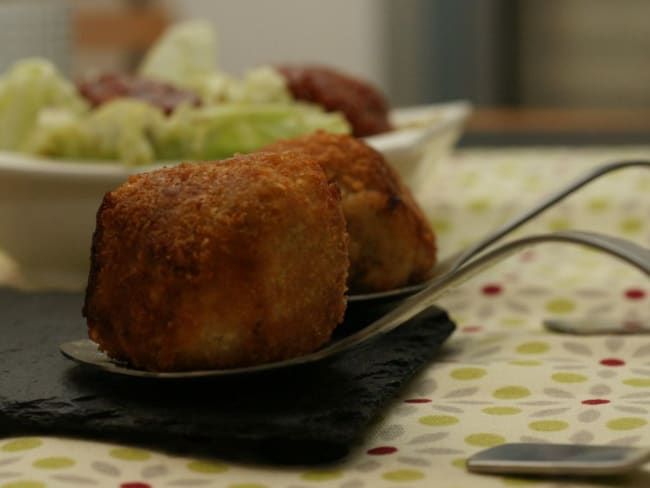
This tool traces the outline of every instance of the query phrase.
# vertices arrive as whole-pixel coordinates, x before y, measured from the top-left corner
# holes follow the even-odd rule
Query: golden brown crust
[[[401,181],[398,174],[390,167],[381,154],[362,141],[349,136],[319,132],[275,143],[265,149],[269,151],[299,150],[318,161],[330,179],[340,187],[343,199],[343,210],[346,218],[350,240],[350,268],[348,285],[351,293],[383,291],[422,281],[428,277],[435,264],[436,257],[435,236],[430,226],[409,190]]]
[[[112,357],[131,362],[135,367],[164,371],[236,367],[278,360],[307,353],[326,343],[345,310],[345,285],[348,266],[346,229],[337,187],[329,183],[319,164],[302,154],[290,152],[281,154],[256,154],[236,157],[217,163],[186,164],[131,177],[121,188],[107,194],[99,210],[93,242],[91,270],[84,309],[90,336]]]

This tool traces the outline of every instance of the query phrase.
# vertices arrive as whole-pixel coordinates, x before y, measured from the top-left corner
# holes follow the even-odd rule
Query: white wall
[[[384,20],[385,4],[382,0],[167,0],[168,8],[180,18],[202,18],[213,22],[218,32],[219,46],[219,64],[222,69],[237,74],[259,64],[290,62],[317,62],[331,65],[348,72],[365,77],[386,91],[387,83],[385,75],[386,68]]]

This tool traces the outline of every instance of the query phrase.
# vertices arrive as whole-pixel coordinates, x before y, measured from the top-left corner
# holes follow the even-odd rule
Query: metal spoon
[[[650,161],[637,160],[609,163],[592,169],[568,184],[568,185],[545,198],[536,205],[517,216],[507,223],[493,231],[466,249],[456,253],[439,262],[434,269],[433,277],[427,282],[387,291],[352,295],[347,298],[349,302],[380,300],[407,296],[421,290],[438,277],[457,269],[496,242],[579,189],[602,176],[615,171],[631,167],[650,167]]]
[[[585,317],[587,318],[570,319],[550,318],[543,320],[543,325],[548,331],[577,335],[629,335],[650,334],[650,324],[633,321],[624,321],[612,319],[605,319],[598,317]]]
[[[291,359],[247,367],[219,370],[167,373],[158,373],[131,369],[126,365],[113,362],[97,350],[97,346],[88,340],[77,341],[61,345],[60,350],[66,357],[110,372],[133,376],[161,378],[183,378],[205,376],[234,376],[268,371],[311,363],[339,354],[394,329],[435,303],[444,294],[479,273],[521,249],[544,242],[563,242],[583,245],[606,253],[625,261],[650,277],[650,250],[625,240],[601,234],[581,231],[565,231],[531,236],[506,243],[451,271],[429,282],[422,291],[406,299],[398,306],[374,322],[357,332],[332,343],[312,353]]]

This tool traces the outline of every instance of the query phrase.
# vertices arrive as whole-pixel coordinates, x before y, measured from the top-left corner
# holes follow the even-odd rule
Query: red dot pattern
[[[624,294],[627,299],[634,300],[640,300],[646,297],[646,293],[643,289],[635,288],[631,288],[627,290],[626,290]]]
[[[532,250],[524,250],[520,255],[520,261],[525,262],[529,262],[535,259],[536,253]]]
[[[610,400],[604,399],[588,399],[583,401],[580,403],[587,405],[599,405],[606,404],[610,403]]]
[[[431,401],[431,399],[425,398],[411,398],[413,399],[408,399],[404,400],[406,404],[407,403],[412,403],[416,404],[425,403],[430,403]]]
[[[391,454],[399,450],[395,447],[391,446],[380,446],[368,450],[367,453],[371,455],[386,455]]]
[[[626,321],[623,323],[623,327],[625,330],[632,331],[638,330],[643,328],[643,324],[641,322],[635,321]]]
[[[142,482],[126,482],[128,483],[124,483],[120,484],[120,488],[154,488],[150,484]]]
[[[463,333],[472,333],[479,332],[483,329],[482,328],[481,326],[466,326],[461,329]]]
[[[605,358],[600,361],[600,364],[604,366],[616,367],[625,365],[625,361],[621,359],[615,358]]]
[[[498,284],[487,284],[483,286],[481,291],[485,295],[489,296],[493,296],[501,294],[503,290],[502,286]]]

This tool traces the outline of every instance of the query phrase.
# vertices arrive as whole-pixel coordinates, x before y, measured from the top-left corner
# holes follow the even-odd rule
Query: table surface
[[[646,108],[631,109],[595,108],[535,108],[477,107],[467,121],[466,129],[460,142],[461,146],[545,145],[583,145],[587,144],[596,145],[647,144],[650,132],[650,109]]]
[[[596,318],[623,325],[650,324],[650,285],[645,275],[606,256],[567,244],[546,244],[526,251],[479,275],[440,301],[459,326],[436,360],[421,372],[371,426],[362,442],[340,463],[315,467],[286,467],[239,464],[217,459],[191,459],[121,446],[56,438],[16,438],[0,440],[0,488],[32,488],[86,486],[137,488],[172,486],[214,486],[236,488],[310,487],[372,488],[394,486],[424,487],[591,486],[650,486],[650,470],[640,470],[630,476],[602,481],[524,478],[468,474],[464,466],[467,457],[484,448],[506,442],[538,441],[568,443],[650,445],[650,336],[636,335],[575,336],[544,331],[543,318]],[[541,147],[458,150],[452,157],[434,164],[431,192],[422,203],[437,232],[442,257],[462,247],[536,201],[551,190],[597,164],[626,159],[650,159],[650,146],[636,147]],[[634,168],[609,175],[564,201],[518,231],[516,235],[572,228],[608,232],[650,246],[650,170]]]

